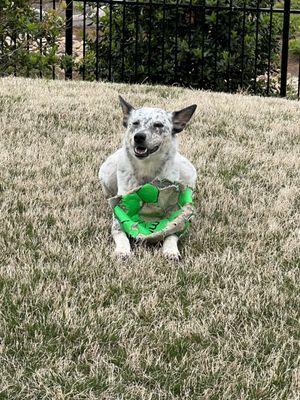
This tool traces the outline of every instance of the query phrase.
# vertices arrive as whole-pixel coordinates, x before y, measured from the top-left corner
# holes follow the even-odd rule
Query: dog
[[[194,113],[197,106],[192,105],[179,111],[169,112],[159,108],[134,108],[119,95],[119,99],[123,114],[123,125],[126,129],[122,147],[108,157],[106,161],[100,166],[99,177],[104,193],[107,198],[118,195],[123,195],[139,186],[151,181],[155,178],[164,179],[171,181],[178,181],[194,189],[196,183],[197,173],[192,163],[177,151],[177,134],[183,130]],[[122,230],[118,221],[113,217],[112,234],[115,244],[115,255],[122,259],[130,257],[132,253],[129,239]],[[181,256],[177,245],[178,235],[170,235],[164,239],[162,250],[165,257],[172,260],[179,260]]]

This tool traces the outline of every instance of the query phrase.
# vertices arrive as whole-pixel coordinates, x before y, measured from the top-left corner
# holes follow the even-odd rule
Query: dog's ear
[[[123,126],[126,127],[127,127],[128,120],[130,112],[135,109],[128,103],[119,95],[119,101],[122,108],[123,114]]]
[[[176,111],[172,113],[172,117],[173,127],[172,134],[175,134],[180,132],[183,130],[195,111],[197,107],[195,104],[190,106],[179,111]]]

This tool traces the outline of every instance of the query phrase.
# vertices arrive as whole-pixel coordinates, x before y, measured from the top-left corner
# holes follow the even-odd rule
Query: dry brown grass
[[[18,79],[1,79],[0,85],[1,161],[1,230],[0,390],[0,399],[193,399],[299,399],[299,290],[300,130],[300,104],[292,101],[211,93],[173,88],[99,83],[61,82]],[[122,94],[135,105],[157,105],[171,110],[194,103],[198,103],[198,112],[186,132],[181,134],[181,149],[197,166],[199,178],[196,194],[198,215],[189,237],[182,245],[183,261],[177,265],[164,261],[157,248],[136,247],[136,257],[128,263],[115,263],[110,235],[110,211],[101,193],[97,177],[98,165],[119,145],[122,133],[118,94]]]

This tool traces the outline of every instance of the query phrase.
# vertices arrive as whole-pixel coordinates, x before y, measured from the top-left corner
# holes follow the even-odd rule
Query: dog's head
[[[161,152],[165,154],[173,150],[176,134],[183,130],[195,111],[197,106],[192,105],[179,111],[169,112],[159,108],[151,108],[145,107],[136,109],[119,96],[120,102],[123,112],[123,125],[127,128],[125,136],[125,146],[130,155],[139,159],[145,159]]]

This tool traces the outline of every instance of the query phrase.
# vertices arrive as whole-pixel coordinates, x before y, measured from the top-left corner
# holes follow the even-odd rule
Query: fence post
[[[71,58],[73,53],[73,0],[67,0],[66,9],[66,17],[65,38],[65,55],[68,56],[66,61],[65,78],[66,79],[72,79],[72,62]]]
[[[289,45],[289,36],[290,18],[290,14],[291,0],[285,0],[284,3],[284,13],[283,28],[282,41],[281,64],[281,79],[280,96],[282,97],[286,97],[287,81],[288,55]]]

